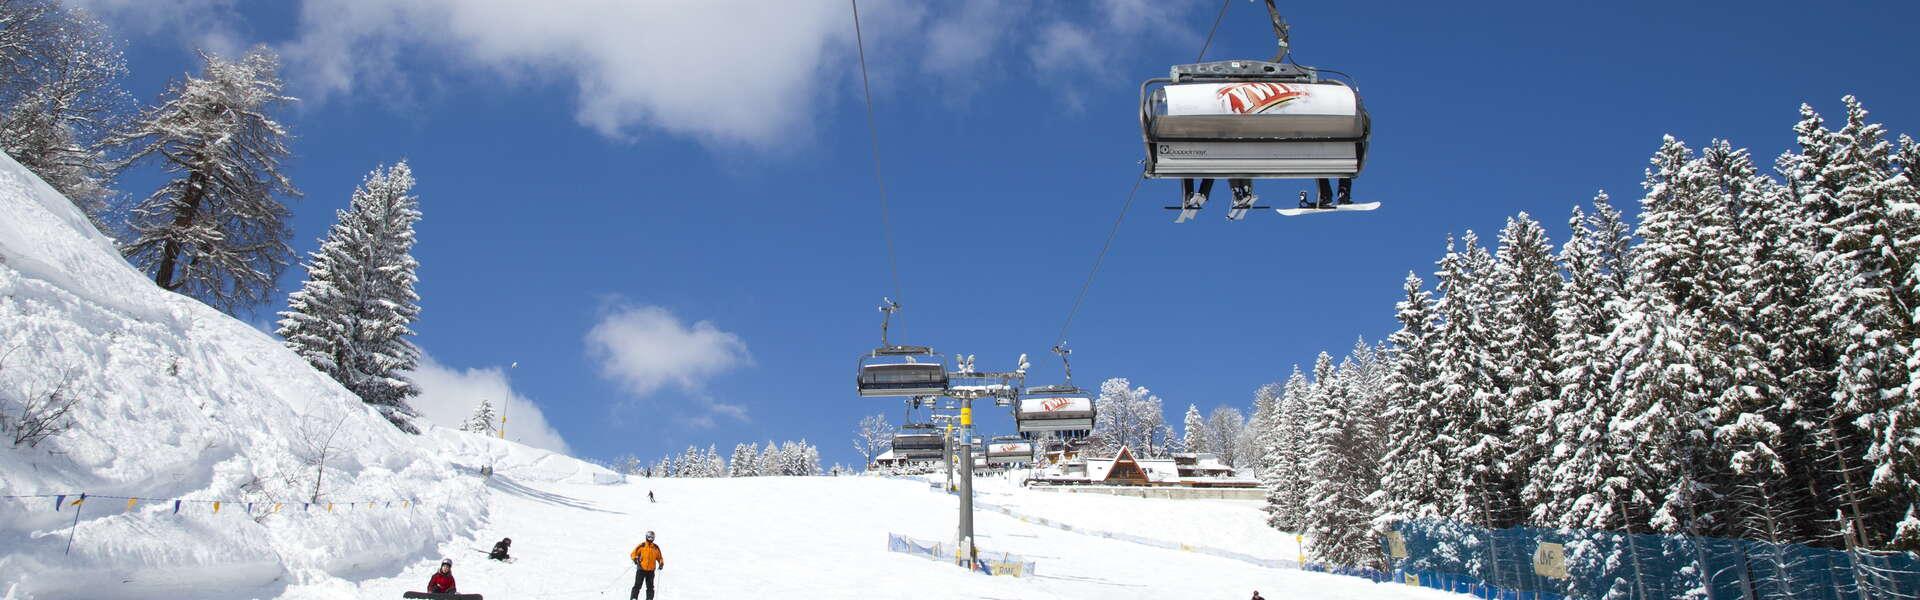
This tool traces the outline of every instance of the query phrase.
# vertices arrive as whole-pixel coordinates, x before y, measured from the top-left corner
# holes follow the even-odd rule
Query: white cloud
[[[598,362],[602,376],[618,383],[635,398],[643,398],[670,386],[689,393],[708,414],[694,416],[689,423],[699,426],[712,426],[712,413],[744,421],[748,417],[745,407],[713,400],[704,394],[704,383],[711,377],[751,362],[745,342],[737,335],[720,329],[708,320],[687,325],[663,307],[616,305],[585,336],[588,355]]]
[[[711,142],[772,148],[788,133],[804,130],[816,110],[823,82],[845,74],[844,64],[826,62],[851,46],[853,35],[847,5],[830,2],[765,2],[757,0],[693,0],[638,2],[619,0],[305,0],[299,37],[284,49],[314,99],[395,81],[403,71],[395,60],[419,49],[436,50],[452,61],[511,78],[556,79],[571,82],[578,94],[574,115],[580,123],[611,137],[626,137],[642,130],[658,130]]]
[[[239,17],[234,8],[235,0],[69,0],[70,4],[92,12],[125,34],[146,36],[165,35],[176,37],[184,44],[227,56],[236,56],[246,47],[238,31]]]
[[[566,454],[570,451],[562,436],[549,425],[539,406],[530,399],[513,391],[504,367],[458,369],[443,365],[423,353],[420,364],[409,376],[422,392],[409,403],[429,421],[439,426],[458,427],[471,416],[481,399],[486,399],[493,403],[497,412],[504,405],[507,418],[507,437],[527,445]]]
[[[1028,12],[1031,4],[1023,0],[1016,2],[964,2],[951,14],[932,19],[925,36],[927,47],[922,62],[923,70],[940,75],[969,73],[979,67],[1003,45],[1006,38],[1013,32],[1019,18]]]

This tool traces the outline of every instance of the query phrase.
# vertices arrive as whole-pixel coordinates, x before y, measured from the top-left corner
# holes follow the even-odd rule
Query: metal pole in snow
[[[961,476],[959,530],[961,544],[965,544],[964,550],[971,569],[975,556],[973,509],[973,468],[971,428],[972,422],[972,400],[970,396],[961,398],[960,457],[960,467]]]
[[[84,508],[84,502],[87,496],[83,493],[75,504],[75,509],[74,522],[69,534],[69,541],[63,554],[70,554],[74,539],[77,535],[77,526],[80,519],[80,513]]]
[[[510,363],[509,370],[507,374],[507,393],[503,394],[501,406],[500,423],[498,434],[498,438],[504,440],[504,436],[507,424],[507,408],[512,394],[511,391],[510,376],[513,369],[517,367],[517,361]]]

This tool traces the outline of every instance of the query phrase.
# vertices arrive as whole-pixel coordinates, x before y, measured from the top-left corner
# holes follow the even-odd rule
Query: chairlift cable
[[[1147,179],[1143,172],[1136,180],[1101,249],[1097,256],[1083,285],[1068,313],[1055,345],[1065,345],[1072,323],[1088,292],[1130,208],[1141,185]],[[1199,51],[1197,61],[1203,60],[1214,36],[1232,0],[1223,0],[1222,6]]]
[[[874,169],[874,173],[880,201],[880,211],[893,291],[893,298],[898,299],[902,297],[900,279],[893,235],[891,231],[886,189],[882,175],[880,152],[877,131],[864,51],[864,43],[859,20],[857,0],[850,0],[856,36],[856,47],[858,52],[865,109]]]
[[[1098,273],[1101,266],[1140,188],[1146,178],[1143,174],[1137,178],[1105,240],[1065,320],[1055,345],[1064,345],[1072,323]]]
[[[1199,62],[1203,61],[1207,51],[1210,47],[1211,41],[1230,5],[1233,0],[1223,0],[1221,7],[1201,49],[1194,62]]]

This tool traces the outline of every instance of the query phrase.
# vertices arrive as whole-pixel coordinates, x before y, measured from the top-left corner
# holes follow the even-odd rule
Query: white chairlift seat
[[[1147,149],[1146,176],[1156,178],[1234,178],[1257,179],[1352,178],[1362,170],[1370,131],[1370,120],[1356,91],[1345,83],[1321,78],[1316,70],[1286,63],[1237,60],[1174,66],[1171,77],[1151,79],[1142,85],[1141,122]]]

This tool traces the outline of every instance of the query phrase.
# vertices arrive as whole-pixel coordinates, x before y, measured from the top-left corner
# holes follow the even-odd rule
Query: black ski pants
[[[630,600],[638,600],[641,587],[646,586],[646,599],[653,600],[657,585],[654,581],[655,575],[655,571],[641,569],[637,569],[636,579],[630,595]]]

